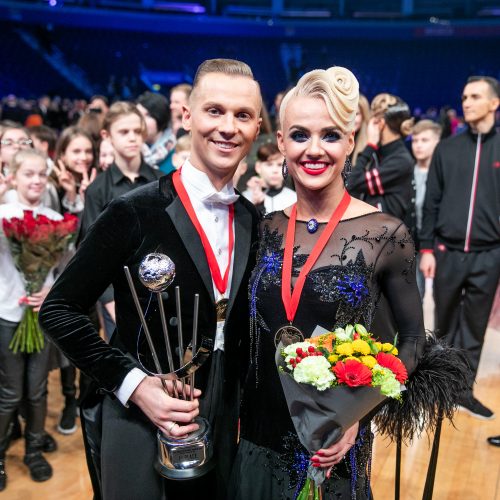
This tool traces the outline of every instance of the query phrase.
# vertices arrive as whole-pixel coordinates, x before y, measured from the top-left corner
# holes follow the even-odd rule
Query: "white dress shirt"
[[[224,276],[228,264],[229,250],[229,205],[234,203],[240,197],[235,193],[232,181],[227,184],[218,192],[206,174],[193,166],[187,159],[182,167],[181,178],[199,222],[207,237],[219,265],[221,276]],[[140,383],[148,375],[138,368],[134,368],[127,375],[118,389],[115,393],[116,397],[126,406],[129,398]],[[215,301],[229,297],[234,263],[234,252],[233,250],[228,278],[227,289],[223,297],[213,282]],[[218,322],[214,345],[214,350],[224,350],[224,322]],[[236,228],[233,220],[233,233]]]

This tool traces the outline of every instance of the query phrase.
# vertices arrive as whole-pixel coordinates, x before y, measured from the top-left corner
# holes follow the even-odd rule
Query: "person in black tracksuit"
[[[500,87],[495,79],[487,77],[470,77],[462,95],[464,117],[470,128],[466,132],[442,141],[436,148],[429,170],[420,242],[421,261],[420,268],[426,277],[434,277],[435,327],[439,336],[444,337],[455,346],[464,349],[474,377],[477,371],[486,329],[500,275],[500,136],[494,128],[495,112],[499,105]],[[478,418],[493,418],[493,412],[473,397],[471,386],[470,393],[463,396],[461,407]]]
[[[367,126],[368,144],[359,155],[352,171],[347,180],[347,187],[350,194],[380,209],[403,220],[411,227],[411,216],[414,203],[414,193],[413,178],[414,160],[402,140],[409,133],[411,128],[410,111],[408,105],[398,97],[387,94],[380,94],[373,99],[371,106],[373,116]]]

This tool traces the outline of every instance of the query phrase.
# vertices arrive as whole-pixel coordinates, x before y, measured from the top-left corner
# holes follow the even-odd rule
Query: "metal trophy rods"
[[[140,281],[147,289],[156,294],[159,309],[164,342],[165,343],[169,374],[175,374],[175,367],[163,302],[162,294],[172,283],[175,277],[175,265],[168,256],[158,253],[151,253],[146,256],[140,264],[138,273]],[[161,379],[164,390],[168,393],[166,382],[162,371],[157,352],[138,297],[128,266],[124,266],[124,270],[141,323],[150,349],[157,374]],[[175,286],[175,294],[178,334],[178,346],[179,368],[184,365],[188,354],[184,352],[184,345],[180,291],[180,286]],[[199,306],[199,294],[194,294],[193,335],[191,343],[191,360],[197,351],[198,320]],[[181,390],[173,379],[172,390],[174,397],[178,398],[187,399],[185,380],[184,376],[181,380]],[[194,400],[194,370],[189,376],[190,393],[189,399]]]

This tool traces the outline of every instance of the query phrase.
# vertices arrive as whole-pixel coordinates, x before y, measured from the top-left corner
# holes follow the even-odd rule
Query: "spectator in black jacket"
[[[474,376],[477,371],[487,324],[500,274],[500,136],[495,129],[495,112],[500,103],[500,88],[497,79],[481,76],[469,78],[462,95],[463,116],[469,127],[466,132],[442,141],[436,148],[429,170],[420,243],[421,259],[420,268],[426,277],[434,277],[434,296],[436,308],[436,327],[440,336],[445,336],[454,346],[464,349]],[[471,387],[469,394],[464,395],[461,405],[464,410],[479,418],[488,419],[494,416],[493,412],[474,398]]]
[[[410,110],[407,104],[398,97],[386,93],[375,96],[371,104],[372,115],[367,128],[368,144],[358,156],[347,186],[350,193],[385,212],[404,220],[411,226],[409,219],[414,199],[413,178],[414,161],[404,143],[403,138],[411,133],[412,123]]]

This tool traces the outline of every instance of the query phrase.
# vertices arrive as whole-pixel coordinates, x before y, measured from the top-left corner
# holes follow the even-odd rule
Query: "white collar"
[[[181,172],[182,181],[190,196],[193,196],[200,201],[210,203],[221,203],[227,205],[234,203],[239,197],[235,192],[232,179],[218,192],[206,174],[199,170],[191,164],[189,160],[185,160]]]

